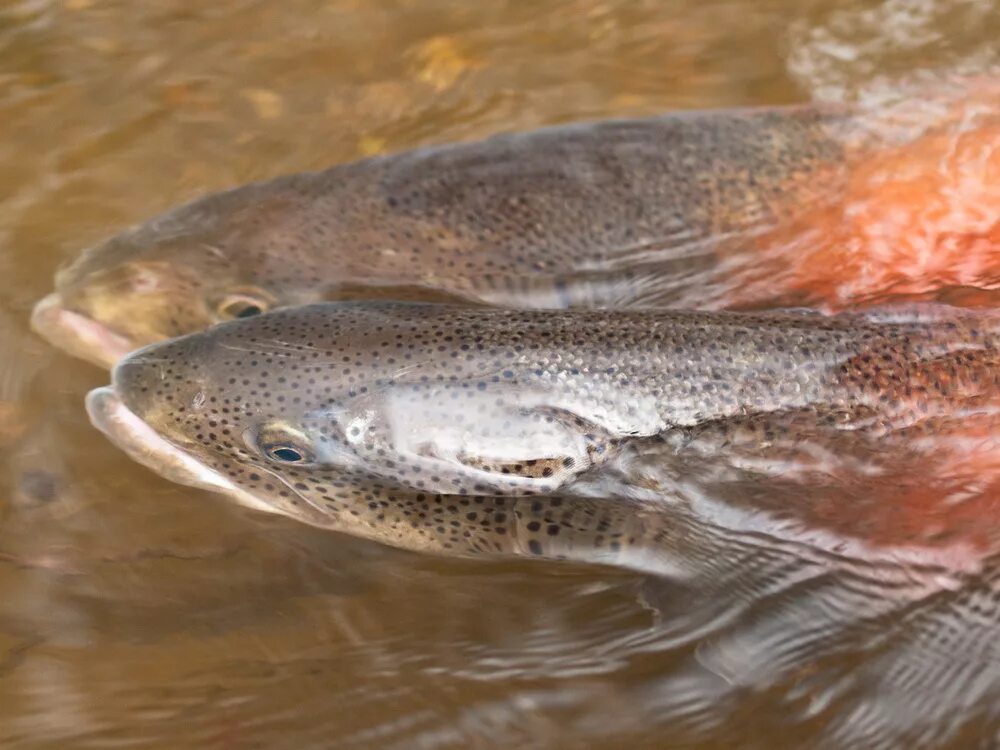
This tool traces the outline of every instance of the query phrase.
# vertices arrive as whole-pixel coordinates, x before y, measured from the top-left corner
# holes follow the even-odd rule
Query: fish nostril
[[[112,370],[112,386],[129,408],[135,411],[135,399],[139,394],[148,392],[149,387],[146,383],[149,377],[149,365],[136,360],[129,356],[117,363]]]
[[[175,371],[173,366],[177,359],[164,352],[161,345],[151,344],[130,353],[118,361],[112,369],[111,375],[112,383],[118,392],[124,395],[145,391],[167,379]]]

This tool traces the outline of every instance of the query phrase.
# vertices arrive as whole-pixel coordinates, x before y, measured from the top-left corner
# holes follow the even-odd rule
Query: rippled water
[[[1000,742],[1000,671],[995,637],[1000,628],[1000,579],[994,502],[978,476],[861,478],[850,492],[829,496],[823,486],[730,484],[724,493],[682,492],[666,540],[671,576],[659,578],[588,566],[451,560],[413,555],[234,508],[208,494],[177,488],[127,461],[90,428],[80,402],[107,375],[50,349],[26,330],[30,305],[49,290],[55,266],[110,233],[204,191],[374,153],[577,119],[684,108],[794,102],[818,98],[878,102],[899,99],[897,81],[986,72],[1000,63],[1000,21],[993,1],[757,2],[358,0],[217,3],[8,0],[0,3],[0,297],[0,440],[5,458],[0,509],[0,747],[278,748],[873,747],[993,747]],[[951,498],[949,514],[891,502],[907,494],[907,482],[930,496]]]

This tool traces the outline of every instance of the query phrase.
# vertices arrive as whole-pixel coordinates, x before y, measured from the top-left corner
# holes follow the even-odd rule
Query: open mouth
[[[101,367],[109,369],[121,358],[135,348],[126,338],[85,315],[66,309],[59,294],[54,292],[39,301],[34,308],[31,319],[32,329],[55,346],[75,356],[91,362]]]
[[[107,436],[114,445],[126,453],[129,457],[171,481],[197,488],[223,493],[242,505],[265,512],[280,513],[280,510],[238,487],[227,478],[206,466],[161,436],[139,417],[125,406],[110,385],[90,391],[86,398],[86,408],[92,424]]]

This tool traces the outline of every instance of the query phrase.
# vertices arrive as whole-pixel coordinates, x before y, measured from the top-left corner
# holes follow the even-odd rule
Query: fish
[[[113,368],[111,384],[87,395],[91,422],[131,457],[174,481],[227,495],[243,505],[403,548],[447,554],[518,554],[605,561],[638,567],[671,531],[657,520],[669,487],[650,485],[641,470],[651,454],[659,461],[758,461],[756,470],[786,479],[789,466],[812,454],[807,443],[834,445],[833,455],[849,456],[843,445],[861,442],[877,454],[895,444],[921,452],[923,462],[941,461],[944,442],[932,440],[945,426],[983,428],[983,458],[992,457],[1000,392],[1000,315],[991,311],[912,306],[827,315],[807,311],[525,310],[434,303],[350,301],[310,304],[231,322],[137,350]],[[977,451],[961,440],[954,451],[967,461]]]
[[[214,193],[146,221],[86,251],[56,275],[55,291],[36,304],[32,318],[33,329],[62,350],[108,368],[128,351],[232,319],[319,301],[370,298],[548,308],[665,304],[699,287],[698,299],[709,295],[703,274],[715,264],[713,248],[765,228],[812,203],[839,181],[844,149],[840,132],[851,120],[841,108],[816,105],[672,113],[654,118],[576,123],[381,156]]]
[[[666,113],[658,117],[577,123],[386,155],[210,194],[153,218],[86,251],[56,275],[55,290],[34,307],[33,329],[59,348],[105,367],[135,348],[234,318],[326,300],[389,299],[544,308],[665,307],[752,309],[808,305],[830,312],[906,299],[945,302],[980,299],[983,306],[995,306],[1000,283],[1000,196],[995,187],[1000,169],[1000,117],[996,79],[971,78],[917,87],[897,106],[818,104]]]

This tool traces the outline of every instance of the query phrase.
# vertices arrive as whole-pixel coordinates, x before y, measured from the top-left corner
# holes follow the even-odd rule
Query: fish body
[[[350,302],[310,305],[216,326],[207,331],[143,348],[115,366],[112,387],[92,392],[88,404],[95,423],[134,457],[177,480],[223,491],[245,503],[399,546],[454,552],[530,550],[558,557],[587,550],[621,539],[648,540],[659,533],[644,513],[611,500],[595,501],[605,475],[628,473],[630,462],[653,451],[663,458],[693,453],[723,461],[735,452],[767,459],[770,449],[809,440],[865,440],[873,446],[933,433],[949,416],[971,421],[992,419],[998,396],[1000,317],[990,313],[921,308],[838,315],[647,310],[542,311],[411,303]],[[554,520],[570,514],[565,529]]]
[[[848,115],[819,107],[797,107],[679,113],[652,118],[567,125],[367,159],[322,171],[288,176],[209,195],[152,219],[89,250],[56,276],[56,291],[38,305],[33,326],[57,346],[106,366],[138,346],[203,329],[220,321],[323,300],[367,298],[484,303],[533,308],[596,307],[674,302],[714,261],[713,248],[768,227],[831,187],[844,157],[839,132]]]
[[[57,274],[55,292],[37,304],[33,328],[62,349],[107,366],[132,349],[230,319],[323,300],[382,299],[474,303],[526,308],[670,307],[752,309],[806,305],[832,311],[899,301],[962,301],[995,306],[1000,250],[1000,154],[996,80],[962,79],[917,89],[897,106],[842,107],[806,106],[674,113],[652,118],[572,124],[387,155],[211,194],[152,219],[91,249]]]

